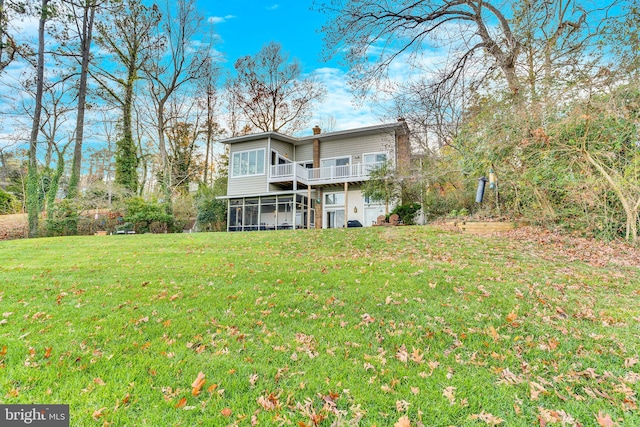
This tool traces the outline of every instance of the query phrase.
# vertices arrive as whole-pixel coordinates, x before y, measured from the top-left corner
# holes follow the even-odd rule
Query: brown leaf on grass
[[[420,364],[424,363],[423,357],[424,355],[419,349],[413,348],[413,350],[410,356],[411,360],[416,363]]]
[[[7,353],[7,347],[5,346],[3,346],[1,350],[0,348],[0,356],[5,356]]]
[[[226,417],[228,417],[232,415],[232,410],[229,408],[223,408],[225,409],[221,410],[221,414]]]
[[[262,408],[268,411],[273,410],[279,407],[280,405],[279,398],[279,394],[277,395],[273,395],[275,394],[271,393],[267,396],[261,396],[257,399],[257,403],[262,406]]]
[[[455,401],[455,392],[456,388],[451,386],[447,387],[443,390],[443,396],[444,396],[449,400],[450,404],[450,405],[454,405]]]
[[[487,413],[483,411],[479,414],[473,414],[469,417],[473,420],[479,420],[483,421],[487,424],[493,426],[495,426],[503,423],[505,420],[495,416],[490,413]]]
[[[101,378],[97,377],[98,378],[94,378],[93,383],[100,386],[105,386],[106,384]]]
[[[206,380],[205,379],[205,375],[201,370],[192,384],[192,395],[194,396],[198,396]]]
[[[596,416],[596,420],[601,427],[612,427],[616,426],[611,417],[609,414],[604,414],[604,413],[600,411]]]
[[[494,341],[498,341],[500,337],[498,333],[495,328],[491,325],[490,325],[487,330],[487,334],[492,337]]]
[[[639,361],[638,357],[633,357],[625,359],[624,364],[625,368],[630,368],[637,364]]]
[[[407,364],[409,357],[409,355],[406,348],[404,344],[399,348],[395,356],[396,358],[397,359],[403,363]]]
[[[513,323],[517,318],[518,317],[516,313],[512,311],[506,317],[506,321],[509,323]]]
[[[530,388],[530,394],[531,400],[538,400],[540,394],[548,394],[548,391],[541,385],[535,382],[531,381],[529,382]]]
[[[406,416],[401,416],[395,424],[394,422],[394,427],[411,427],[411,423],[408,417]]]
[[[186,404],[187,399],[184,397],[182,398],[181,398],[175,406],[175,408],[181,408],[185,406]]]
[[[396,410],[399,412],[405,412],[407,411],[409,406],[410,406],[410,403],[405,400],[400,400],[396,401]]]
[[[51,356],[52,348],[53,347],[49,347],[45,349],[45,351],[44,358],[47,359]]]
[[[106,409],[106,407],[103,407],[99,409],[94,411],[92,415],[93,419],[96,420],[97,420],[105,414],[103,413]]]

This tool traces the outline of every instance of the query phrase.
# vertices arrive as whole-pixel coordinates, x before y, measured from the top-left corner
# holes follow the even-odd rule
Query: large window
[[[265,150],[262,149],[247,151],[233,153],[232,158],[232,177],[236,177],[257,175],[261,175],[265,173]]]
[[[380,153],[368,153],[363,155],[363,162],[368,164],[385,162],[387,159],[387,154],[383,152],[378,152]]]
[[[344,198],[344,193],[332,193],[328,194],[325,194],[325,204],[328,205],[338,205],[343,206],[344,204],[345,196]]]
[[[337,158],[323,159],[321,161],[321,167],[325,168],[328,167],[344,166],[349,164],[350,162],[350,157],[339,157],[341,158]]]

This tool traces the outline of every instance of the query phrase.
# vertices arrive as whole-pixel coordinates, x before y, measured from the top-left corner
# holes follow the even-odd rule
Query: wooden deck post
[[[307,200],[307,224],[306,224],[308,231],[311,227],[311,207],[312,203],[311,196],[311,187],[312,186],[308,185]]]
[[[344,186],[344,227],[347,228],[348,224],[348,182],[345,181]]]

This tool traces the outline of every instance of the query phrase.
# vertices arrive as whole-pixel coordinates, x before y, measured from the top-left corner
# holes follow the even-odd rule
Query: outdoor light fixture
[[[354,207],[353,211],[355,212],[353,213],[357,213],[357,207]]]

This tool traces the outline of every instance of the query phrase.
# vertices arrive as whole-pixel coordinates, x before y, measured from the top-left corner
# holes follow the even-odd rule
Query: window
[[[326,194],[325,197],[325,204],[328,205],[344,205],[344,193],[333,193],[331,194]]]
[[[367,164],[385,162],[387,159],[387,154],[383,152],[379,152],[381,153],[372,153],[364,154],[363,157],[363,163],[369,163]]]
[[[383,201],[374,199],[370,196],[364,196],[364,203],[368,205],[378,205],[383,204]]]
[[[344,166],[350,164],[350,157],[339,157],[341,158],[322,159],[321,162],[321,167],[326,168],[324,167],[339,166]]]
[[[265,150],[262,149],[247,151],[233,153],[232,162],[232,176],[236,177],[258,175],[264,174],[265,170]]]

